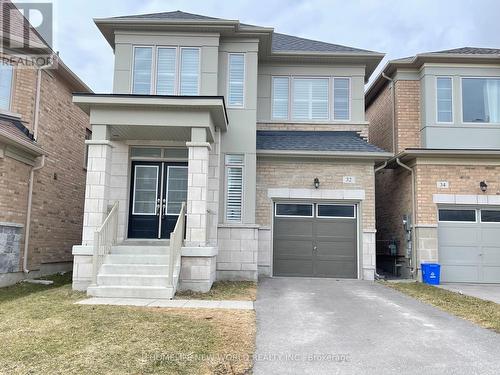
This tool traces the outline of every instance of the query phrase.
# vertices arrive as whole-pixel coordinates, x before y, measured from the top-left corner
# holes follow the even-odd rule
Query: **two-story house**
[[[3,22],[10,16],[9,28],[4,22],[1,26],[0,97],[0,286],[12,284],[21,280],[72,269],[72,247],[81,240],[86,171],[85,158],[85,139],[90,136],[89,120],[87,115],[72,102],[72,92],[77,91],[92,92],[59,58],[52,66],[41,66],[27,64],[33,52],[9,48],[11,40],[28,40],[41,45],[42,53],[48,55],[55,54],[12,3],[7,0],[1,0]]]
[[[404,276],[418,278],[421,262],[440,262],[443,282],[500,282],[500,49],[464,48],[420,54],[412,57],[390,61],[368,90],[365,97],[367,118],[370,122],[370,141],[382,148],[393,151],[395,155],[376,175],[377,217],[378,260],[382,264],[388,252],[393,252]]]
[[[82,245],[74,247],[75,261],[73,287],[97,296],[146,297],[171,298],[178,284],[180,288],[208,291],[215,279],[256,280],[259,274],[374,279],[375,239],[374,164],[389,157],[389,153],[366,142],[368,127],[364,113],[364,84],[384,55],[379,53],[275,33],[274,29],[177,11],[94,20],[115,53],[113,94],[74,94],[74,101],[89,114],[93,132],[89,145],[89,158]]]

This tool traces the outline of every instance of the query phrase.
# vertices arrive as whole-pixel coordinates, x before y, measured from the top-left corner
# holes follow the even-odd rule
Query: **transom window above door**
[[[158,46],[135,46],[134,51],[132,75],[132,94],[138,94],[149,95],[153,94],[160,95],[199,95],[200,48],[196,47]]]

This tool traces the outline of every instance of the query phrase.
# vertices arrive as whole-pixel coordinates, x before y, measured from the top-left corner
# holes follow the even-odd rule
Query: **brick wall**
[[[363,229],[375,229],[374,186],[374,171],[373,163],[349,163],[327,160],[323,161],[272,159],[257,159],[257,195],[256,220],[259,225],[269,226],[271,218],[271,202],[267,195],[269,188],[304,188],[309,189],[313,188],[313,181],[316,176],[320,181],[320,189],[365,189],[366,198],[363,202]],[[343,176],[356,176],[356,184],[343,184]]]
[[[412,80],[397,80],[395,84],[396,108],[395,130],[397,135],[396,140],[396,147],[397,153],[401,152],[410,147],[420,147],[421,143],[420,138],[420,130],[421,122],[420,115],[420,82]],[[370,142],[386,150],[392,151],[392,98],[391,87],[387,84],[378,94],[377,96],[366,110],[366,116],[369,123],[369,138]]]
[[[393,115],[392,98],[392,90],[390,85],[386,83],[386,85],[366,110],[366,118],[369,123],[369,142],[385,150],[389,151],[393,150],[392,119]]]
[[[437,206],[433,201],[433,194],[489,195],[491,194],[496,195],[500,195],[500,166],[496,165],[476,165],[464,162],[463,164],[448,164],[444,165],[432,164],[425,164],[417,163],[416,168],[417,192],[417,224],[437,224]],[[488,188],[487,194],[480,191],[479,183],[484,180],[488,183]],[[448,181],[449,185],[449,189],[440,189],[436,186],[438,181]]]
[[[395,82],[396,108],[396,121],[397,143],[397,153],[401,152],[410,147],[420,147],[420,82],[418,81],[399,80]]]
[[[88,125],[88,116],[72,103],[72,90],[66,82],[52,70],[42,72],[40,110],[37,143],[47,153],[45,166],[34,173],[33,197],[28,267],[32,270],[39,269],[41,263],[63,262],[72,260],[71,251],[72,246],[80,242],[82,226],[85,182],[84,157],[85,143],[85,130]],[[8,158],[0,159],[0,178],[2,182],[0,188],[0,221],[9,221],[25,224],[27,201],[29,166]],[[33,132],[37,73],[32,69],[15,69],[11,108],[11,112],[19,114],[24,124]]]
[[[398,243],[398,254],[402,255],[406,254],[406,248],[405,233],[402,222],[404,215],[412,216],[412,198],[411,194],[412,190],[411,186],[412,182],[411,173],[403,168],[398,169],[385,169],[377,173],[375,181],[376,203],[377,246],[381,249],[388,244],[388,241],[396,240]]]

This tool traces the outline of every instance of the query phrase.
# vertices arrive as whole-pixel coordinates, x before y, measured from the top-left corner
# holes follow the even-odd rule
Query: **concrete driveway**
[[[438,286],[441,288],[471,296],[486,300],[492,301],[500,304],[500,284],[478,284],[456,283],[446,283]]]
[[[498,374],[500,367],[500,335],[482,328],[387,288],[372,282],[348,280],[288,278],[261,279],[255,304],[257,315],[257,347],[254,366],[254,374],[461,374]]]

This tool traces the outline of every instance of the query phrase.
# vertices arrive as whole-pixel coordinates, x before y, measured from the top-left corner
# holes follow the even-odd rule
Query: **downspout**
[[[42,155],[40,164],[31,168],[30,173],[29,181],[28,200],[28,204],[26,217],[25,234],[24,248],[23,263],[23,273],[29,273],[30,271],[28,268],[29,241],[30,228],[32,205],[33,184],[34,176],[34,172],[44,167],[45,163],[45,155]]]
[[[396,138],[395,119],[396,115],[395,94],[395,89],[394,80],[388,76],[383,72],[382,71],[382,76],[390,82],[391,91],[392,99],[392,150],[395,155],[397,153],[396,148]]]
[[[33,184],[34,176],[34,172],[44,167],[45,165],[45,155],[43,155],[40,164],[31,168],[29,179],[28,200],[27,207],[25,231],[24,251],[23,260],[23,272],[27,274],[31,271],[28,268],[29,243],[32,206]],[[33,127],[33,134],[35,141],[38,139],[39,111],[40,111],[41,84],[42,78],[42,70],[49,65],[39,66],[37,73],[34,114]]]
[[[417,248],[415,238],[416,238],[415,234],[416,214],[416,198],[415,185],[416,187],[415,180],[415,174],[413,169],[407,165],[401,162],[399,158],[396,158],[396,163],[400,166],[407,170],[411,172],[411,192],[412,212],[411,216],[412,220],[411,233],[412,253],[412,257],[410,259],[410,266],[413,278],[416,279],[418,275],[417,270],[418,270],[417,263]]]

